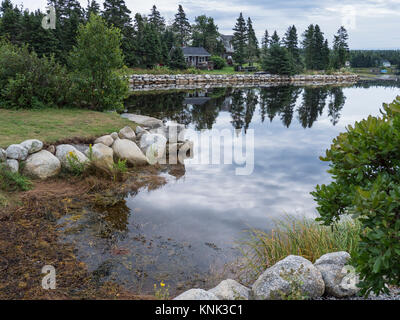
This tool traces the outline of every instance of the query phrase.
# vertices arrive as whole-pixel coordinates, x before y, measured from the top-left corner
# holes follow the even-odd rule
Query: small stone
[[[26,159],[28,155],[28,150],[22,146],[20,145],[15,144],[11,145],[6,149],[7,157],[11,159],[18,160],[26,160]]]
[[[119,138],[118,133],[116,132],[111,133],[110,135],[113,139],[114,141]]]
[[[28,154],[33,154],[31,153],[39,152],[43,147],[43,142],[39,141],[41,140],[34,139],[30,139],[25,141],[20,144],[22,146],[28,150]]]
[[[101,143],[102,144],[108,147],[109,147],[114,143],[114,139],[110,136],[112,135],[106,135],[101,137],[100,137],[95,140],[94,143],[97,144]]]
[[[120,130],[119,134],[119,138],[121,139],[125,139],[133,141],[136,139],[136,135],[132,128],[128,126],[127,126]]]
[[[227,280],[222,281],[219,285],[214,288],[209,290],[208,292],[210,292],[216,295],[219,299],[224,300],[248,300],[250,296],[250,289],[242,285],[236,281],[231,279],[227,279]]]
[[[56,152],[56,147],[54,145],[50,145],[47,149],[47,151],[53,154],[53,156]]]
[[[101,143],[97,143],[99,144],[95,144],[92,148],[92,156],[93,164],[97,167],[101,169],[111,169],[114,163],[113,156],[113,149]]]
[[[19,162],[17,160],[13,159],[7,159],[6,163],[6,167],[12,172],[17,173],[19,170]]]
[[[56,156],[60,161],[62,166],[68,169],[70,169],[70,165],[68,159],[70,155],[70,154],[74,154],[77,158],[78,161],[82,164],[86,164],[90,161],[89,160],[83,153],[77,150],[74,146],[70,145],[58,145],[56,149]]]
[[[172,300],[219,300],[218,297],[214,294],[210,292],[206,291],[202,289],[191,289],[189,290],[184,292]]]

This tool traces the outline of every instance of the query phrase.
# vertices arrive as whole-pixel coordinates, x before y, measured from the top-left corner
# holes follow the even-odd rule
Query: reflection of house
[[[222,35],[221,33],[220,38],[220,39],[223,43],[225,49],[224,58],[228,60],[232,60],[232,57],[234,53],[234,50],[232,42],[233,36],[231,35]]]
[[[209,52],[202,47],[183,47],[182,50],[186,61],[188,65],[195,67],[208,67],[208,62],[211,55]]]

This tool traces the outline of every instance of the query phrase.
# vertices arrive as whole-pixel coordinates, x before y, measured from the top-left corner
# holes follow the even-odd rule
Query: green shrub
[[[5,41],[0,41],[0,107],[7,108],[29,108],[27,109],[62,106],[67,102],[68,77],[65,68],[56,63],[54,57],[47,58],[47,57],[40,58],[33,52],[29,52],[28,47],[24,45],[20,48]]]
[[[0,189],[6,191],[26,191],[30,189],[32,185],[31,181],[26,177],[18,173],[13,172],[9,170],[7,166],[3,163],[0,163]]]
[[[90,109],[99,111],[110,110],[123,110],[123,101],[128,96],[129,88],[129,82],[126,74],[121,74],[120,68],[123,68],[123,56],[121,48],[121,41],[122,37],[119,29],[114,27],[108,27],[104,19],[96,15],[92,14],[88,23],[79,27],[77,39],[77,44],[72,51],[69,58],[69,64],[72,70],[71,78],[72,82],[71,93],[71,97],[77,106],[82,106]]]
[[[68,171],[72,173],[73,175],[78,176],[82,175],[88,167],[88,163],[86,162],[81,162],[78,157],[74,152],[69,152],[69,153],[66,158],[68,163]]]
[[[312,194],[318,203],[319,220],[328,225],[334,223],[343,214],[353,214],[362,224],[364,232],[361,237],[359,248],[353,256],[353,261],[357,270],[360,274],[362,293],[367,294],[371,291],[378,293],[387,290],[385,284],[400,285],[400,280],[400,112],[400,95],[391,105],[384,104],[383,117],[370,117],[347,127],[346,132],[339,135],[321,160],[330,162],[330,172],[334,181],[328,185],[318,185]]]
[[[226,65],[226,63],[225,59],[224,59],[219,56],[213,56],[212,55],[211,60],[214,64],[214,69],[219,70],[223,69]]]
[[[171,49],[170,57],[169,66],[171,69],[180,69],[182,70],[187,68],[187,66],[183,53],[182,49],[180,47],[176,47]]]

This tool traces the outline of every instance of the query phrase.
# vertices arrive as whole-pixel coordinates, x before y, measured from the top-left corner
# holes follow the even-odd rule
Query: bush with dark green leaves
[[[211,59],[214,65],[214,69],[219,70],[223,69],[226,65],[226,63],[225,59],[224,59],[219,56],[212,56]]]
[[[6,41],[0,41],[0,107],[5,108],[29,108],[27,109],[59,106],[63,106],[67,101],[68,76],[65,68],[58,64],[53,57],[47,57],[39,58],[35,52],[30,52],[27,46],[18,47]]]
[[[359,219],[363,226],[359,248],[353,256],[352,261],[360,275],[361,281],[359,285],[363,294],[384,292],[388,290],[385,285],[400,285],[400,95],[392,104],[384,104],[381,118],[370,116],[366,119],[347,127],[346,131],[333,140],[333,144],[321,160],[330,162],[329,172],[334,180],[328,185],[318,185],[312,194],[317,202],[320,216],[318,220],[327,225],[331,225],[343,215],[350,214]]]

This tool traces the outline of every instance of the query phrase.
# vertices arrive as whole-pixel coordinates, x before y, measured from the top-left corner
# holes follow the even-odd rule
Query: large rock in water
[[[299,293],[306,298],[316,298],[323,295],[325,288],[321,273],[311,262],[304,258],[299,256],[290,255],[265,271],[252,286],[252,292],[255,299],[262,300],[280,300],[292,295]],[[300,292],[295,292],[297,286]]]
[[[7,159],[7,154],[5,150],[1,148],[0,149],[0,162],[5,162]]]
[[[100,143],[93,145],[92,150],[93,164],[97,167],[101,169],[108,169],[112,168],[113,164],[114,164],[113,155],[114,154],[113,149],[101,143]]]
[[[227,280],[222,281],[219,285],[212,289],[208,290],[208,292],[210,292],[216,295],[219,299],[224,300],[248,300],[250,296],[250,289],[242,285],[236,281],[231,279],[227,279]]]
[[[12,144],[14,145],[11,145],[6,149],[7,157],[11,159],[18,160],[26,160],[26,159],[28,155],[28,150],[24,147],[20,145],[16,144]]]
[[[161,126],[163,125],[163,121],[152,117],[140,115],[126,113],[121,115],[124,118],[126,118],[131,121],[134,122],[140,126],[152,128],[156,128]]]
[[[33,154],[31,153],[39,152],[43,147],[43,142],[39,141],[41,140],[34,139],[30,139],[25,141],[20,144],[22,146],[28,150],[28,154]]]
[[[46,179],[56,175],[60,172],[61,168],[61,163],[58,158],[51,153],[45,150],[41,151],[33,154],[28,157],[25,163],[24,173],[29,176],[40,179]]]
[[[325,294],[340,298],[352,296],[356,294],[360,290],[356,285],[358,282],[358,278],[356,274],[347,274],[345,266],[350,258],[350,254],[344,251],[339,252],[329,253],[322,256],[313,264],[321,272],[325,285]],[[348,276],[345,278],[346,274]]]
[[[73,154],[76,156],[78,161],[82,164],[87,164],[89,163],[89,159],[81,152],[77,150],[74,146],[68,145],[58,145],[56,149],[56,157],[60,160],[62,167],[67,168],[65,169],[70,169],[70,165],[68,161],[68,157],[69,157]]]
[[[140,147],[143,152],[149,160],[149,161],[152,165],[156,163],[165,156],[167,140],[163,135],[159,134],[154,134],[148,133],[150,134],[143,134],[140,140]]]
[[[132,165],[144,165],[148,164],[148,160],[138,146],[133,141],[125,139],[116,139],[112,147],[115,156],[120,159],[125,160]]]
[[[172,300],[219,300],[217,296],[210,292],[206,291],[202,289],[191,289],[189,290],[184,292]]]

